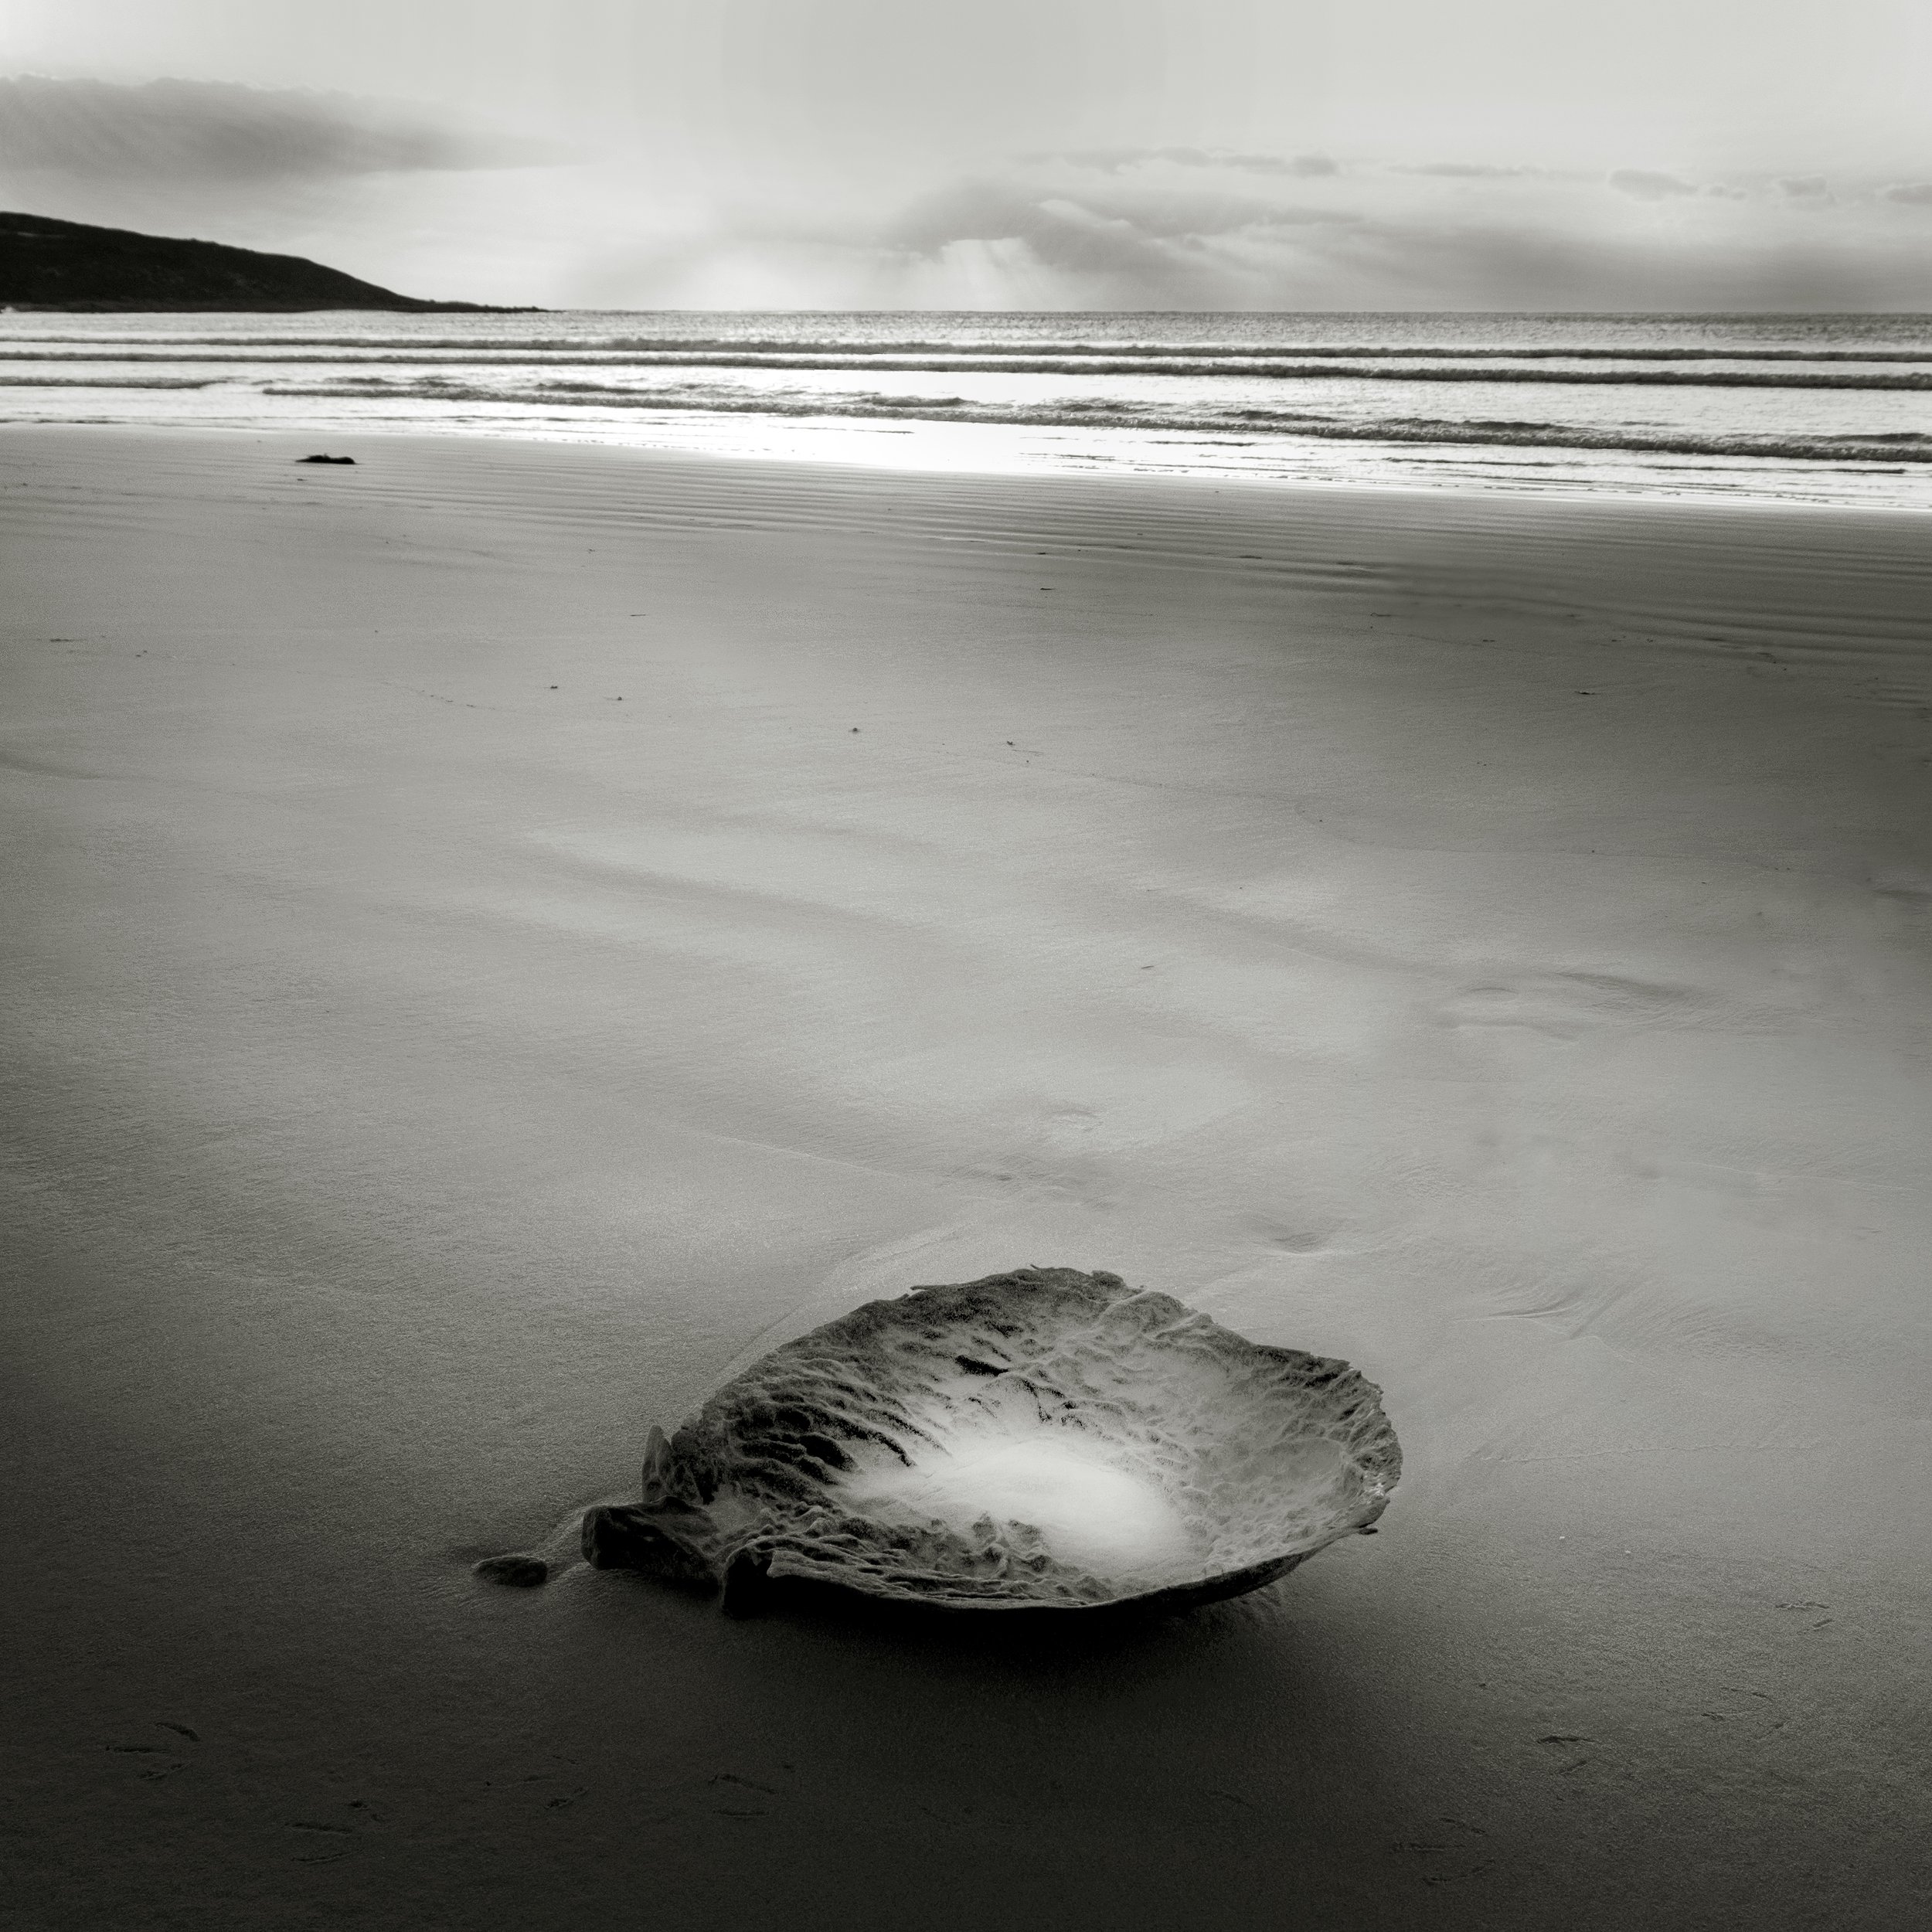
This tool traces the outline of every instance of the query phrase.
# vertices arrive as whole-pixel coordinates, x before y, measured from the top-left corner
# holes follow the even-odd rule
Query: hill
[[[484,312],[490,305],[411,298],[301,257],[270,253],[200,240],[159,236],[22,213],[0,213],[0,305],[30,308],[90,311],[298,311],[332,309]]]

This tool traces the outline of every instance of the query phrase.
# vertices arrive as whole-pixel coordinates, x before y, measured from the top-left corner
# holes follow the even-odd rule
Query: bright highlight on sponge
[[[726,1608],[747,1609],[788,1578],[832,1584],[872,1596],[957,1610],[1084,1609],[1139,1601],[1178,1605],[1235,1595],[1271,1581],[1338,1538],[1369,1529],[1382,1513],[1400,1472],[1400,1451],[1375,1387],[1345,1362],[1251,1343],[1165,1294],[1130,1287],[1115,1274],[1032,1267],[871,1304],[776,1350],[720,1389],[670,1438],[651,1430],[640,1504],[599,1506],[583,1519],[583,1552],[593,1564],[722,1586]]]

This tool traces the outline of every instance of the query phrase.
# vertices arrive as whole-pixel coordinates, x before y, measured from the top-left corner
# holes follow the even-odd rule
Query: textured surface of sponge
[[[688,1580],[709,1573],[739,1597],[770,1581],[805,1578],[879,1597],[952,1608],[1089,1608],[1138,1600],[1204,1600],[1257,1587],[1380,1515],[1400,1472],[1400,1451],[1374,1387],[1345,1362],[1253,1343],[1175,1300],[1103,1272],[1033,1267],[869,1304],[774,1351],[716,1392],[672,1437],[651,1431],[640,1507],[592,1512],[584,1535],[591,1560]]]

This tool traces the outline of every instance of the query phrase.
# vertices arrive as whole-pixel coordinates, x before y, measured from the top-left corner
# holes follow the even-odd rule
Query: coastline
[[[1905,1923],[1925,1889],[1923,1736],[1932,1117],[1932,583],[1917,514],[876,471],[528,443],[330,435],[355,469],[296,468],[315,435],[63,428],[0,430],[0,516],[15,591],[5,631],[10,1223],[10,1546],[21,1560],[14,1838],[44,1923],[410,1925],[673,1902],[691,1926],[1064,1923],[1068,1913],[1204,1927],[1289,1898],[1321,1924],[1508,1927]],[[676,1595],[577,1569],[528,1596],[475,1585],[467,1568],[630,1483],[645,1436],[762,1349],[872,1297],[1033,1261],[1119,1269],[1255,1338],[1347,1356],[1383,1386],[1407,1468],[1377,1539],[1335,1549],[1264,1593],[1137,1634],[1029,1639],[806,1618],[738,1626]]]

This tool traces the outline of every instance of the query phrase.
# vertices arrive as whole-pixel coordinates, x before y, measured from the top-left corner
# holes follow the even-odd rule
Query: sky
[[[0,206],[306,255],[410,294],[568,307],[1213,309],[1886,310],[1932,308],[1932,119],[1922,104],[1932,45],[1927,0],[0,0]]]

